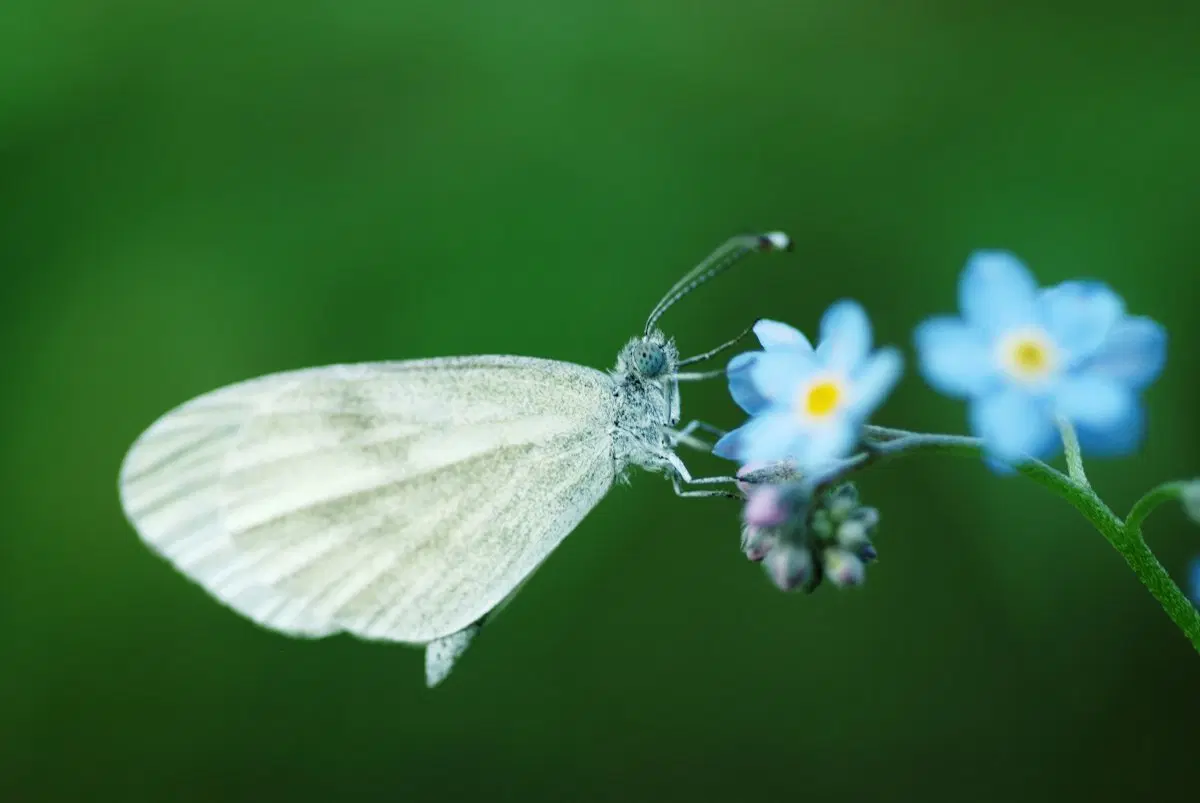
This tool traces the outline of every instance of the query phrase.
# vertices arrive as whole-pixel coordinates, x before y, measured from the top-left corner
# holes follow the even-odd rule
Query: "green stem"
[[[961,456],[979,459],[984,455],[982,441],[973,437],[912,432],[868,425],[866,432],[869,448],[863,463],[883,462],[905,454],[923,452]],[[1014,466],[1014,470],[1067,500],[1088,518],[1104,521],[1119,520],[1091,493],[1092,499],[1078,498],[1079,486],[1068,477],[1042,461],[1031,459],[1024,463]],[[853,471],[866,466],[854,464]]]
[[[1120,545],[1114,544],[1137,576],[1191,642],[1196,651],[1200,654],[1200,612],[1172,580],[1144,540],[1137,524],[1126,528],[1124,542]]]
[[[1126,518],[1126,527],[1140,528],[1141,524],[1150,513],[1162,503],[1181,499],[1188,488],[1193,484],[1195,480],[1165,482],[1147,492],[1134,504]]]
[[[1163,502],[1182,495],[1186,483],[1165,483],[1152,490],[1136,503],[1126,522],[1117,517],[1088,484],[1085,477],[1073,478],[1038,460],[1030,459],[1014,467],[1016,471],[1063,498],[1085,517],[1113,546],[1200,654],[1200,612],[1177,586],[1149,548],[1142,536],[1140,525],[1148,513]],[[961,436],[919,433],[889,428],[869,426],[865,431],[867,451],[848,460],[834,472],[838,476],[821,478],[822,485],[876,463],[909,453],[926,452],[975,457],[984,457],[983,444],[979,439]]]
[[[1069,477],[1078,484],[1085,487],[1090,487],[1084,468],[1081,449],[1077,434],[1071,422],[1064,417],[1059,416],[1056,421],[1064,447],[1064,453]]]

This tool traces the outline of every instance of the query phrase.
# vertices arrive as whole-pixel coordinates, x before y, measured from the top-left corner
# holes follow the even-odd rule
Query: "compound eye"
[[[666,357],[661,347],[644,343],[638,345],[633,354],[633,360],[634,366],[638,373],[644,376],[655,377],[661,374],[666,366]]]

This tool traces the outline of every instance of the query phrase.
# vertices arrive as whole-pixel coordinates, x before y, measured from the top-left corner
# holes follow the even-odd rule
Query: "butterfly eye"
[[[641,375],[652,378],[660,375],[666,367],[666,357],[662,347],[653,344],[639,343],[635,348],[632,354],[634,368]]]

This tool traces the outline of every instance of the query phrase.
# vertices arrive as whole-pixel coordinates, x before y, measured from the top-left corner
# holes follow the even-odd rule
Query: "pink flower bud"
[[[823,567],[825,575],[833,584],[839,587],[854,586],[861,585],[865,578],[865,565],[857,556],[840,549],[831,549],[826,551],[823,557]]]
[[[792,591],[804,585],[812,577],[813,561],[808,549],[788,543],[782,543],[769,552],[762,563],[773,583],[782,591]]]
[[[742,549],[747,558],[754,562],[762,561],[778,542],[777,531],[747,525],[743,527]]]
[[[778,486],[764,486],[751,490],[744,509],[744,518],[747,524],[759,527],[778,527],[786,522],[789,514],[788,507]]]

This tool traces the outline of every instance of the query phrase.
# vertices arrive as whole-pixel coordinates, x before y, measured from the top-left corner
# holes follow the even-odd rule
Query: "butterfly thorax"
[[[672,451],[666,428],[678,423],[679,409],[677,382],[674,378],[678,363],[678,350],[660,331],[656,330],[645,336],[633,338],[619,353],[616,366],[610,373],[614,382],[613,394],[616,400],[613,443],[614,459],[620,471],[631,464],[651,470],[662,470],[670,465],[664,456]]]

